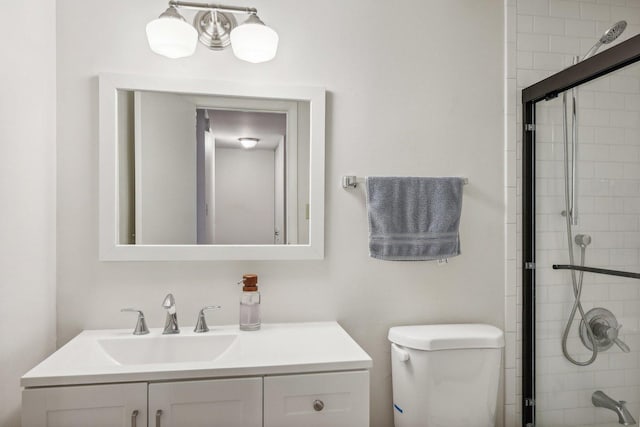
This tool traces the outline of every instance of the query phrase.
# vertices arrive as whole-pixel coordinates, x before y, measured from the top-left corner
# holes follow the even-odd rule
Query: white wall
[[[48,0],[35,0],[27,2],[10,2],[3,5],[3,12],[0,16],[0,50],[3,58],[0,70],[0,197],[2,204],[0,215],[0,322],[2,326],[2,342],[0,346],[0,425],[4,427],[20,426],[20,394],[19,377],[53,351],[55,346],[55,230],[56,222],[55,199],[55,128],[56,124],[55,55],[55,2]]]
[[[134,306],[144,309],[150,326],[161,326],[164,314],[159,305],[168,290],[175,294],[181,322],[192,325],[200,305],[215,303],[225,306],[210,322],[214,324],[237,322],[239,290],[233,284],[246,272],[260,274],[264,322],[337,319],[374,359],[371,381],[372,427],[392,426],[390,359],[386,336],[389,326],[414,323],[479,321],[503,326],[504,283],[503,118],[503,1],[493,0],[400,1],[390,5],[381,1],[311,1],[302,8],[297,0],[281,0],[260,6],[260,17],[279,32],[281,44],[275,61],[255,66],[235,59],[230,51],[211,53],[199,46],[195,57],[171,61],[149,52],[143,26],[163,11],[167,2],[156,0],[99,2],[95,0],[58,0],[58,91],[65,96],[58,109],[58,329],[60,345],[85,328],[133,327],[134,319],[118,312],[121,307]],[[102,71],[301,85],[322,85],[328,89],[327,126],[326,258],[321,262],[98,262],[97,221],[97,73]],[[383,262],[367,257],[367,226],[363,192],[343,190],[339,185],[342,174],[462,175],[471,178],[465,190],[461,227],[462,255],[441,268],[434,263]]]

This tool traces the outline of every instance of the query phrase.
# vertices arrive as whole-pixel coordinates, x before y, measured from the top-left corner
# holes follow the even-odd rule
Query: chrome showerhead
[[[586,59],[594,55],[603,44],[609,44],[615,40],[623,33],[627,26],[627,21],[621,20],[616,23],[604,32],[598,41],[585,55],[582,60]]]
[[[623,20],[616,23],[611,27],[607,30],[605,32],[600,38],[599,42],[603,44],[608,44],[616,39],[623,33],[627,26],[627,22]]]

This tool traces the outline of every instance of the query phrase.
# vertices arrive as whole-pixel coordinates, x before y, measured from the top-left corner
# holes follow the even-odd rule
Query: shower
[[[580,50],[553,54],[555,59],[563,58],[567,66],[522,89],[522,153],[520,175],[522,179],[522,208],[518,222],[522,237],[522,314],[522,386],[522,425],[529,427],[636,425],[634,419],[640,417],[640,379],[638,375],[640,347],[640,174],[640,34],[628,35],[640,13],[638,9],[628,12],[627,22],[614,20],[593,32],[602,20],[596,20],[590,31],[591,37],[580,39]],[[533,70],[543,69],[547,63],[535,65],[535,45],[521,51],[534,53]],[[559,50],[573,47],[567,44],[549,50]],[[610,9],[609,17],[623,11]]]
[[[578,224],[577,197],[577,156],[578,146],[577,123],[577,88],[571,88],[571,131],[569,135],[567,91],[563,93],[562,103],[563,109],[564,174],[564,201],[565,209],[562,213],[565,218],[569,260],[571,265],[575,265],[573,245],[574,240],[572,227]],[[581,301],[584,272],[570,271],[574,298],[573,305],[562,335],[562,351],[565,358],[572,363],[579,366],[588,366],[597,359],[598,347],[594,333],[589,323],[585,321],[585,314]],[[577,311],[580,315],[581,323],[586,333],[592,353],[586,361],[579,361],[571,356],[567,348],[567,339]],[[611,43],[620,36],[627,26],[627,21],[619,21],[605,31],[601,37],[585,55],[582,61],[594,55],[602,45]],[[580,248],[580,266],[585,267],[586,248],[591,242],[591,237],[584,234],[577,234],[574,241]],[[578,57],[574,57],[574,63],[581,61]]]

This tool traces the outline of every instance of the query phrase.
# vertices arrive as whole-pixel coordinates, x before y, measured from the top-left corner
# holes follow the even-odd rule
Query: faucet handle
[[[215,306],[206,306],[204,307],[199,311],[197,323],[194,329],[194,332],[199,333],[207,332],[210,330],[207,325],[204,312],[208,310],[219,309],[222,307],[218,305]]]
[[[120,312],[133,312],[138,313],[138,317],[136,325],[133,334],[136,335],[144,335],[149,333],[148,327],[147,327],[144,315],[142,311],[137,309],[131,308],[123,308]]]
[[[619,333],[622,327],[621,323],[615,328],[610,328],[607,334],[609,337],[609,332],[611,331],[615,331],[615,333],[611,333],[610,338],[623,352],[628,353],[631,351],[630,347],[624,342],[619,338]]]

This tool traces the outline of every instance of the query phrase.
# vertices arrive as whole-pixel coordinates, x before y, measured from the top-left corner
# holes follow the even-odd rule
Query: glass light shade
[[[255,148],[259,140],[258,138],[239,138],[239,141],[243,147],[243,148],[248,149]]]
[[[275,57],[277,50],[279,38],[276,32],[272,29],[261,23],[256,23],[249,20],[246,22],[236,27],[232,30],[230,35],[232,48],[235,56],[242,60],[253,63],[259,63],[269,61]]]
[[[153,52],[172,59],[190,56],[194,54],[196,47],[198,38],[198,34],[195,28],[183,20],[172,17],[165,17],[161,16],[147,24],[146,29],[147,36],[150,48]]]

